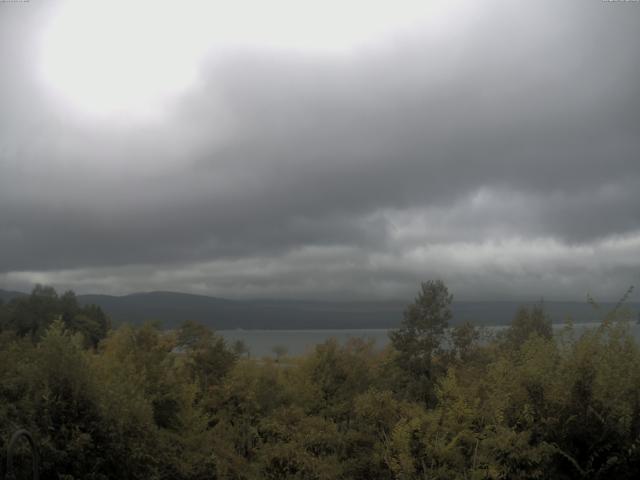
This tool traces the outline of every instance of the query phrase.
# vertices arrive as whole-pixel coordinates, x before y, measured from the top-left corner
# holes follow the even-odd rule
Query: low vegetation
[[[221,337],[202,326],[187,321],[178,330],[167,332],[152,324],[111,329],[107,317],[97,307],[80,307],[71,292],[59,296],[51,288],[37,287],[31,295],[0,306],[0,444],[3,456],[10,433],[21,426],[33,432],[41,453],[41,479],[191,479],[635,479],[640,471],[640,352],[621,308],[604,316],[600,326],[580,334],[570,323],[554,334],[542,308],[522,309],[505,332],[488,338],[468,323],[449,330],[451,296],[442,282],[434,281],[425,283],[384,351],[356,338],[343,345],[328,340],[303,357],[291,358],[279,349],[274,359],[249,358],[243,345],[227,345]]]

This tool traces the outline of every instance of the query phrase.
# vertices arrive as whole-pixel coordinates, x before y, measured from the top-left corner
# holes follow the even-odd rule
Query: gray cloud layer
[[[350,298],[400,297],[412,294],[421,279],[442,275],[460,298],[582,298],[587,291],[614,297],[640,279],[640,58],[636,49],[640,4],[586,1],[519,3],[489,0],[474,18],[438,41],[419,28],[399,32],[385,41],[346,56],[243,50],[202,64],[200,85],[174,102],[168,121],[146,125],[92,121],[70,115],[43,92],[33,74],[34,37],[48,10],[0,8],[0,154],[0,286],[20,287],[33,281],[45,281],[83,291],[123,292],[161,288],[231,296]]]

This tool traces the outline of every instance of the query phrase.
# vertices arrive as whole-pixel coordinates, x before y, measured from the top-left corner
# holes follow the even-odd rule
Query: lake
[[[389,329],[329,329],[307,330],[247,330],[238,329],[234,330],[220,330],[216,333],[222,335],[230,344],[241,339],[248,347],[252,357],[274,356],[273,349],[276,346],[286,347],[287,354],[295,356],[307,353],[317,345],[331,338],[335,338],[339,343],[343,344],[350,338],[372,339],[378,347],[382,348],[389,343]],[[596,327],[598,323],[575,324],[575,330],[579,332]],[[640,325],[634,323],[631,327],[635,338],[640,340]],[[492,327],[484,327],[489,333],[496,332],[505,328],[505,326],[496,326]],[[564,324],[555,324],[554,329],[561,329]]]

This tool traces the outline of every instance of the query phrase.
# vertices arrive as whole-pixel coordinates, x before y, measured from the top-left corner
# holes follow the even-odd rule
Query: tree
[[[229,348],[223,338],[212,331],[207,327],[192,321],[184,321],[177,333],[177,347],[183,349],[187,360],[187,368],[192,378],[200,387],[204,393],[211,385],[218,384],[238,360],[238,354]]]
[[[463,361],[467,360],[474,346],[477,342],[480,336],[478,329],[468,322],[465,322],[464,324],[454,327],[451,332],[451,341],[454,353],[459,359]]]
[[[59,299],[57,293],[52,287],[37,284],[34,288],[29,296],[21,297],[13,299],[7,307],[9,312],[6,321],[7,329],[14,331],[16,335],[24,337],[29,336],[35,341],[42,336],[48,327],[55,319],[59,318]]]
[[[177,346],[186,350],[194,349],[209,344],[214,336],[212,331],[206,326],[190,320],[185,320],[180,326],[177,331]]]
[[[390,337],[393,346],[397,353],[396,362],[399,367],[408,374],[411,385],[408,385],[415,395],[429,403],[433,399],[434,355],[439,349],[446,329],[452,317],[451,308],[453,297],[442,280],[430,280],[421,284],[421,290],[413,303],[406,308],[400,328],[391,332]]]
[[[250,350],[248,346],[244,341],[239,339],[234,342],[232,346],[233,351],[239,358],[246,354],[247,357],[251,356],[250,355]]]
[[[279,362],[282,358],[286,356],[288,352],[288,350],[285,346],[281,345],[276,345],[271,349],[274,354],[276,358],[276,362]]]
[[[110,325],[110,321],[101,308],[95,305],[80,306],[74,291],[68,291],[59,297],[53,287],[36,285],[30,295],[13,299],[6,307],[0,309],[0,328],[12,331],[17,335],[23,337],[29,336],[33,340],[37,342],[55,320],[61,320],[65,328],[73,333],[81,333],[84,338],[84,345],[90,347],[97,347],[98,343],[107,336]]]
[[[530,308],[525,307],[521,307],[516,314],[509,329],[506,331],[505,338],[508,345],[513,348],[518,348],[524,344],[530,336],[535,335],[548,340],[552,338],[553,332],[551,321],[548,317],[542,305],[537,305]]]

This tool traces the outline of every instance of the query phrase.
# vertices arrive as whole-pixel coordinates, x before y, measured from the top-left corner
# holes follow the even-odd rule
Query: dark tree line
[[[7,331],[14,333],[17,337],[28,337],[35,341],[42,337],[55,320],[60,320],[68,331],[81,333],[88,347],[97,347],[99,342],[106,337],[110,327],[110,321],[101,308],[95,305],[80,306],[73,291],[68,291],[59,296],[52,287],[36,285],[30,295],[13,299],[5,305],[0,304],[0,332]]]

